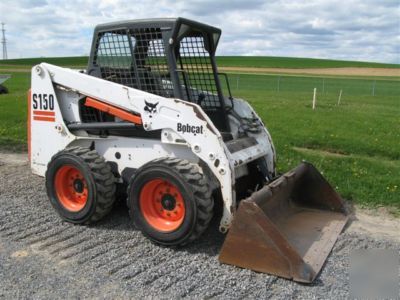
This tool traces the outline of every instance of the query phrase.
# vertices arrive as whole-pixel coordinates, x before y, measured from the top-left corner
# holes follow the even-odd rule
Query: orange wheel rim
[[[170,232],[176,230],[183,222],[185,215],[185,207],[183,198],[179,190],[176,186],[165,180],[161,179],[155,179],[147,182],[143,187],[140,193],[140,207],[142,214],[145,219],[152,227],[161,232]]]
[[[88,190],[87,183],[82,173],[75,167],[71,165],[66,165],[59,168],[56,173],[55,178],[55,190],[59,201],[64,208],[72,212],[77,212],[83,209],[87,203],[88,195]]]

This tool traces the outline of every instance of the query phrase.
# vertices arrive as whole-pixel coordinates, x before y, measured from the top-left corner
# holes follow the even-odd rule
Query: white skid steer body
[[[76,146],[89,147],[93,144],[96,151],[108,162],[115,163],[120,175],[127,167],[134,170],[159,157],[170,157],[183,158],[195,163],[200,163],[206,166],[209,173],[211,187],[220,189],[223,201],[223,213],[220,225],[220,232],[227,232],[236,209],[235,181],[242,176],[248,175],[247,163],[264,157],[268,171],[266,181],[275,176],[275,152],[270,135],[260,119],[248,103],[239,99],[229,99],[234,102],[235,111],[240,117],[256,119],[262,129],[256,133],[247,133],[253,142],[240,147],[242,141],[235,138],[231,144],[224,142],[219,131],[199,105],[179,99],[166,98],[88,75],[79,71],[43,63],[32,67],[32,81],[30,93],[29,136],[30,161],[33,173],[44,177],[49,162],[55,154],[66,148]],[[79,102],[86,98],[106,109],[118,111],[115,117],[122,117],[121,121],[131,120],[126,114],[132,115],[132,125],[142,126],[146,132],[161,130],[161,139],[135,138],[107,135],[107,137],[92,136],[83,130],[73,130],[75,124],[81,124],[79,109]],[[237,134],[241,126],[237,119],[231,116],[229,120],[233,135]]]

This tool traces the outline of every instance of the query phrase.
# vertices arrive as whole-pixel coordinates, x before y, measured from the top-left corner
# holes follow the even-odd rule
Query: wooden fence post
[[[338,105],[340,105],[341,98],[342,94],[342,89],[341,89],[339,94],[338,101]]]
[[[314,110],[316,105],[316,96],[317,88],[314,88],[313,99],[312,105],[312,109]]]
[[[376,80],[374,80],[372,88],[372,96],[375,96],[375,90]]]

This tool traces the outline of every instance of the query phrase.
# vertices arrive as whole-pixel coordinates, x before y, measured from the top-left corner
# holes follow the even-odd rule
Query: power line
[[[4,29],[5,23],[1,23],[2,27],[2,37],[3,53],[3,59],[7,59],[7,47],[5,35],[5,27]]]

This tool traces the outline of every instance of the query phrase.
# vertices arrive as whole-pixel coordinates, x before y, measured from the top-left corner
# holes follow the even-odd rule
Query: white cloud
[[[51,0],[0,0],[0,20],[6,23],[9,58],[48,56],[71,56],[88,54],[90,50],[93,28],[100,23],[129,19],[184,16],[222,28],[223,33],[218,51],[218,55],[263,55],[344,59],[400,63],[400,9],[398,0],[348,0],[339,4],[336,0],[291,1],[287,0],[264,1],[260,0],[177,0],[142,1],[114,0],[71,0],[67,1]]]

